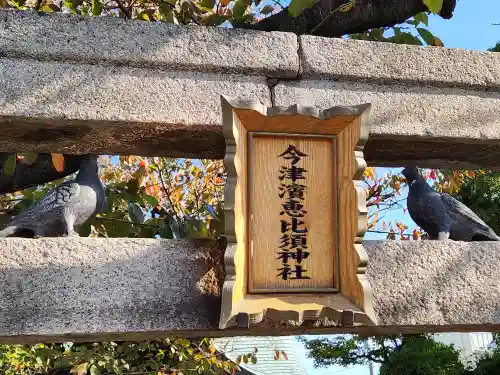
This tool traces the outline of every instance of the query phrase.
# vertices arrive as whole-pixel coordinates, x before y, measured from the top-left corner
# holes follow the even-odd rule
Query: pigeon
[[[98,176],[98,155],[89,154],[83,156],[77,176],[74,180],[66,181],[47,192],[45,196],[20,213],[12,219],[5,229],[0,232],[0,237],[78,237],[75,227],[77,228],[104,210],[105,200],[105,189]]]
[[[409,187],[409,192],[407,200],[407,205],[408,211],[413,221],[423,229],[428,234],[430,239],[464,241],[499,241],[500,239],[492,229],[470,209],[465,205],[448,194],[435,191],[425,180],[416,166],[407,166],[402,172],[406,179]]]

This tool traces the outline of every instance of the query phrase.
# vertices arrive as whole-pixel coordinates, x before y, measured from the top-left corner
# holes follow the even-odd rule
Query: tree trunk
[[[417,14],[428,10],[422,0],[357,0],[355,7],[347,12],[331,12],[340,6],[346,4],[349,0],[319,0],[312,8],[304,10],[297,18],[291,17],[286,9],[255,24],[240,27],[266,31],[292,32],[299,35],[306,34],[312,34],[325,37],[340,37],[347,34],[363,32],[371,28],[386,27],[400,23]],[[451,18],[456,5],[456,0],[444,0],[440,16],[446,19]]]
[[[76,172],[79,168],[81,159],[81,155],[64,155],[64,172],[57,172],[53,165],[50,154],[39,154],[36,160],[32,165],[24,164],[18,160],[17,162],[14,174],[9,176],[3,172],[4,165],[8,158],[13,153],[0,153],[0,194],[12,193],[21,190],[34,186],[44,184],[64,177]]]

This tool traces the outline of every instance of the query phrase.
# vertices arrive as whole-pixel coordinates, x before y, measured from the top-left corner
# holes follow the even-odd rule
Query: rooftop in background
[[[227,358],[234,362],[238,355],[243,355],[251,352],[255,346],[258,350],[257,355],[257,364],[250,364],[245,365],[242,361],[239,366],[250,374],[261,375],[282,375],[286,374],[295,375],[309,375],[303,363],[305,359],[300,355],[293,337],[287,336],[284,337],[242,337],[218,338],[214,340],[214,345],[217,349],[225,354]],[[284,360],[281,356],[279,360],[274,360],[275,351],[284,351],[288,359]]]

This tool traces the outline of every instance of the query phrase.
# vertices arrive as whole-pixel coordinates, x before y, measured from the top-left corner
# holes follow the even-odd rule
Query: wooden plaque
[[[276,321],[288,320],[303,321],[325,317],[346,325],[359,324],[372,325],[376,323],[372,305],[371,288],[364,274],[367,266],[367,257],[362,246],[366,223],[365,191],[359,184],[366,166],[363,156],[363,148],[368,136],[370,104],[345,107],[336,107],[321,111],[315,108],[296,105],[285,110],[273,107],[269,108],[258,102],[235,100],[221,97],[226,150],[225,163],[228,178],[225,190],[225,227],[228,244],[225,255],[226,278],[223,286],[220,328],[238,325],[248,327],[266,317]],[[351,322],[346,321],[346,316],[351,316]]]

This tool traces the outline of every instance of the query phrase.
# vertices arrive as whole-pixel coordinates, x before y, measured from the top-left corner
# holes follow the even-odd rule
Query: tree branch
[[[340,37],[347,34],[360,33],[373,28],[392,26],[403,22],[414,15],[428,10],[421,0],[357,0],[355,7],[347,12],[335,12],[335,10],[345,4],[348,0],[319,0],[313,7],[305,10],[296,18],[289,15],[286,8],[280,12],[252,25],[242,25],[238,27],[257,30],[270,31],[292,32],[299,35],[311,34],[314,29],[314,35],[326,37]],[[456,0],[444,0],[443,6],[440,16],[445,19],[451,18],[456,5]]]
[[[3,173],[4,164],[12,153],[0,153],[0,194],[13,193],[30,187],[44,184],[67,176],[75,172],[79,169],[81,159],[81,155],[64,155],[64,168],[63,172],[57,172],[54,168],[50,154],[39,154],[35,162],[31,165],[25,164],[17,160],[17,162],[14,174],[9,176]]]

